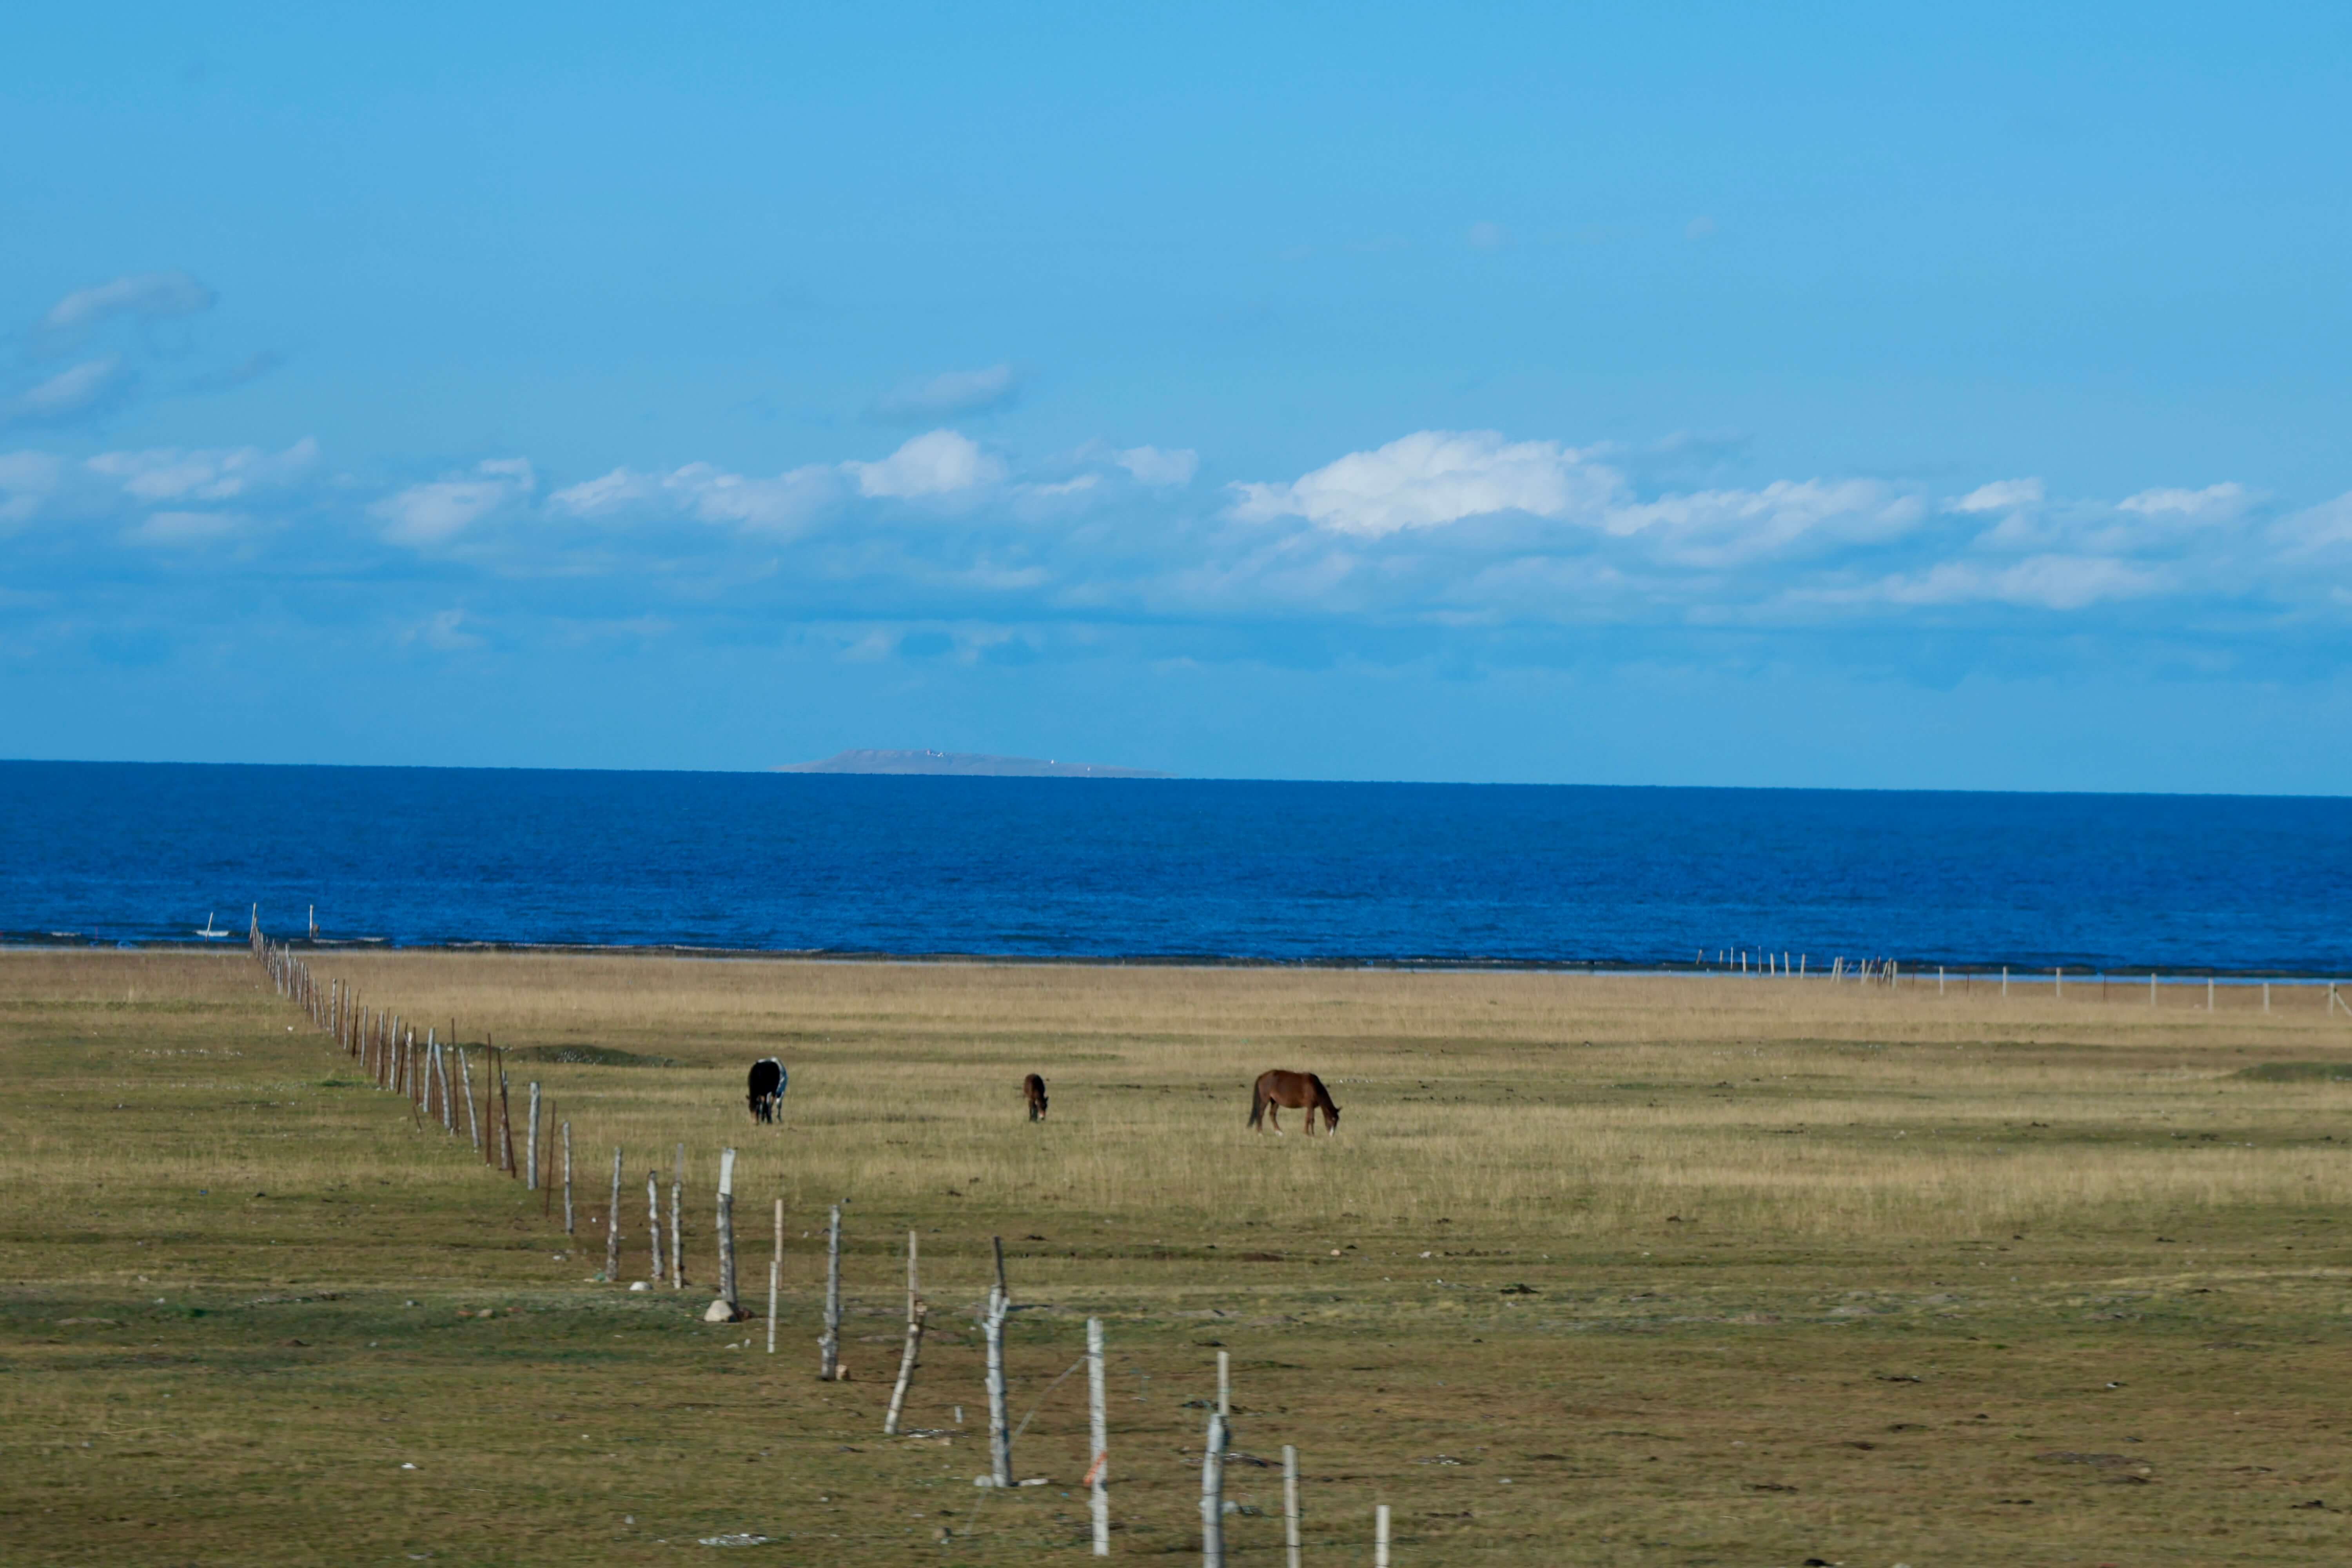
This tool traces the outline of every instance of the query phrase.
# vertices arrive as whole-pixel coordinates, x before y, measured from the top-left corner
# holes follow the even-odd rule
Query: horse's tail
[[[1253,1108],[1248,1120],[1248,1127],[1253,1130],[1259,1130],[1268,1098],[1262,1087],[1254,1087],[1253,1099]]]

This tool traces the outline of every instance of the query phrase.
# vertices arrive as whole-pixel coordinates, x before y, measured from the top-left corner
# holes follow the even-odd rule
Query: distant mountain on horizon
[[[1164,779],[1176,775],[1156,771],[1018,757],[921,750],[853,749],[819,761],[778,766],[770,771],[798,773],[871,774],[1017,777],[1077,777],[1127,779]]]

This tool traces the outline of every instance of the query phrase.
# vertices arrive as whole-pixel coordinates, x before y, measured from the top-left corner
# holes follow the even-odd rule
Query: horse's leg
[[[1279,1111],[1281,1108],[1278,1102],[1269,1099],[1267,1105],[1267,1118],[1276,1137],[1284,1135],[1279,1124]]]

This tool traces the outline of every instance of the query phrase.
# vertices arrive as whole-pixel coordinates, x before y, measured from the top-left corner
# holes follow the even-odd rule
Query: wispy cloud
[[[0,426],[65,424],[100,413],[118,405],[137,384],[137,374],[124,356],[116,353],[84,362],[46,378],[0,404]]]
[[[479,461],[471,474],[410,486],[373,504],[368,510],[383,523],[383,536],[392,542],[417,547],[446,544],[501,508],[531,493],[536,488],[536,473],[528,459],[511,458]]]
[[[875,417],[894,422],[917,423],[997,409],[1009,405],[1019,396],[1019,377],[1008,363],[980,369],[944,373],[902,384],[877,399],[869,411]]]
[[[33,331],[33,342],[38,352],[61,352],[79,342],[93,328],[113,318],[129,317],[154,320],[185,316],[211,310],[217,300],[213,290],[184,271],[170,270],[123,276],[104,283],[75,290],[59,299],[39,318]]]

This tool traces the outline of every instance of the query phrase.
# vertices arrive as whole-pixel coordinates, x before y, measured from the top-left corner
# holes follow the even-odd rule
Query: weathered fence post
[[[908,1320],[912,1320],[919,1294],[918,1274],[918,1244],[917,1232],[911,1228],[908,1234],[907,1284],[907,1310]]]
[[[2207,1009],[2209,1013],[2213,1011],[2215,1007],[2215,979],[2209,974],[2207,992]]]
[[[670,1196],[670,1285],[673,1289],[682,1290],[684,1287],[683,1207],[683,1181],[685,1171],[684,1146],[682,1142],[677,1146]]]
[[[569,1119],[562,1122],[562,1169],[564,1208],[564,1229],[568,1236],[575,1233],[572,1184],[571,1130]]]
[[[992,1288],[985,1318],[982,1324],[986,1356],[986,1385],[992,1479],[995,1487],[1007,1488],[1013,1484],[1010,1458],[1010,1430],[1007,1407],[1003,1335],[1007,1303],[1002,1292]]]
[[[1376,1506],[1374,1568],[1391,1568],[1390,1544],[1391,1528],[1391,1510],[1389,1505],[1383,1504]]]
[[[828,1258],[824,1333],[820,1341],[820,1380],[835,1382],[839,1375],[840,1277],[840,1205],[835,1205],[831,1210],[827,1239]]]
[[[477,1116],[474,1092],[471,1085],[469,1061],[460,1046],[457,1049],[461,1083],[467,1104],[469,1136],[475,1151],[478,1155],[482,1147],[481,1129]]]
[[[618,1279],[620,1237],[619,1209],[623,1168],[623,1150],[617,1145],[614,1152],[610,1198],[607,1214],[607,1238],[605,1277],[608,1283],[617,1283]]]
[[[887,1409],[884,1428],[884,1436],[896,1436],[899,1429],[905,1399],[917,1364],[928,1309],[926,1304],[919,1301],[908,1320],[901,1363]]]
[[[1301,1568],[1301,1552],[1297,1450],[1294,1446],[1285,1445],[1283,1450],[1285,1538],[1286,1568]]]
[[[1001,1237],[992,1237],[994,1257],[995,1273],[995,1288],[1009,1308],[1010,1300],[1009,1288],[1007,1284],[1003,1246]]]
[[[1202,1465],[1201,1499],[1202,1562],[1203,1568],[1223,1568],[1223,1562],[1222,1474],[1225,1438],[1223,1417],[1213,1412],[1209,1417]]]
[[[656,1170],[649,1170],[646,1185],[649,1226],[650,1278],[653,1284],[658,1286],[664,1278],[664,1260],[661,1238],[661,1219],[658,1173]]]
[[[528,1098],[525,1174],[526,1191],[534,1191],[539,1189],[540,1122],[541,1087],[536,1080],[528,1083]]]
[[[732,1173],[736,1153],[733,1148],[724,1148],[721,1152],[716,1210],[719,1252],[719,1299],[725,1303],[731,1314],[740,1314],[737,1284],[737,1261],[731,1217],[732,1194]]]
[[[1228,1350],[1220,1349],[1217,1352],[1217,1387],[1216,1408],[1218,1415],[1230,1423],[1230,1358]]]
[[[767,1322],[767,1354],[775,1354],[775,1347],[781,1281],[781,1258],[772,1258],[769,1279]]]
[[[1086,1479],[1090,1488],[1089,1503],[1092,1525],[1092,1553],[1097,1556],[1109,1555],[1107,1430],[1107,1394],[1103,1327],[1099,1319],[1087,1320],[1088,1403],[1091,1462]]]

